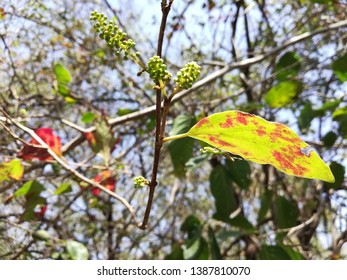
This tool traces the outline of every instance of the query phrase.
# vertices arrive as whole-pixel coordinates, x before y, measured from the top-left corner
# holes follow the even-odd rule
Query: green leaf
[[[240,214],[234,218],[229,221],[229,224],[235,227],[237,227],[248,233],[250,233],[254,232],[255,228],[254,227],[246,218],[246,217]]]
[[[57,92],[61,95],[65,97],[65,101],[69,103],[73,103],[77,101],[76,100],[70,97],[69,98],[70,89],[68,85],[72,80],[70,73],[67,68],[66,68],[60,63],[56,63],[53,67],[53,71],[56,77],[57,83]]]
[[[334,132],[331,131],[327,133],[322,139],[324,146],[328,148],[332,147],[338,138],[338,134],[337,136]]]
[[[345,177],[345,167],[342,165],[336,162],[332,162],[330,165],[330,170],[331,168],[333,175],[334,173],[335,181],[334,183],[326,183],[326,185],[330,188],[337,189],[341,187],[342,187]]]
[[[346,54],[341,57],[336,59],[332,64],[332,68],[334,72],[342,83],[347,81],[347,54]]]
[[[119,116],[123,116],[131,113],[136,111],[135,109],[123,108],[119,108],[117,112],[118,117]]]
[[[291,259],[287,252],[281,247],[279,246],[262,245],[259,252],[259,259],[264,260],[289,260]]]
[[[187,245],[183,245],[183,256],[185,260],[207,260],[209,257],[209,250],[208,245],[205,239],[201,237],[200,238],[196,240],[188,247]]]
[[[281,57],[275,67],[275,70],[277,74],[277,78],[279,81],[283,81],[297,76],[300,70],[301,66],[301,57],[295,52],[287,52]]]
[[[208,259],[209,256],[208,245],[204,238],[201,237],[202,233],[202,226],[200,221],[196,216],[191,215],[186,218],[181,227],[181,231],[188,233],[188,237],[185,243],[182,248],[183,248],[183,255],[184,259]]]
[[[210,155],[208,154],[203,154],[196,157],[191,158],[186,162],[185,167],[188,169],[195,169],[201,165],[205,162],[210,158]]]
[[[258,224],[260,224],[265,219],[266,215],[272,204],[272,198],[273,194],[272,191],[266,190],[265,190],[261,197],[261,207],[260,207],[257,220]]]
[[[298,215],[299,217],[299,211],[296,204],[288,200],[284,197],[280,196],[278,196],[275,201],[274,204],[274,219],[275,223],[278,228],[289,228],[297,225]]]
[[[168,146],[168,148],[171,158],[174,169],[174,172],[177,177],[184,177],[186,168],[185,164],[192,156],[194,143],[194,139],[187,138],[185,139],[181,139],[172,141]],[[182,115],[177,117],[174,121],[172,131],[171,129],[170,135],[180,134],[186,131],[192,127],[195,123],[195,117],[184,115]]]
[[[251,177],[250,179],[251,171],[250,166],[248,162],[243,160],[234,160],[236,161],[227,160],[225,166],[228,172],[228,173],[232,180],[234,182],[242,189],[246,190],[248,189],[251,182]]]
[[[347,107],[342,107],[344,108],[340,108],[335,111],[332,116],[334,121],[340,122],[339,123],[339,132],[341,132],[344,138],[347,136]]]
[[[55,195],[59,195],[65,193],[71,192],[72,191],[71,184],[67,182],[62,183],[57,189],[56,189],[54,193]]]
[[[272,108],[280,108],[288,104],[292,103],[296,96],[302,92],[302,87],[303,89],[302,83],[299,81],[284,81],[274,86],[266,93],[265,98],[265,102]]]
[[[298,125],[301,132],[306,133],[310,127],[312,120],[318,116],[317,112],[316,111],[312,109],[312,107],[311,103],[305,103],[305,104],[302,110],[298,119]]]
[[[216,212],[214,218],[222,221],[229,222],[230,218],[229,217],[231,213],[237,209],[237,203],[234,191],[232,187],[232,183],[226,169],[223,165],[219,164],[211,171],[210,177],[210,186],[213,197],[214,195]]]
[[[81,119],[81,121],[87,124],[87,123],[91,123],[96,117],[96,115],[95,114],[90,112],[85,112],[87,113],[84,113]]]
[[[21,220],[23,221],[27,221],[35,219],[35,213],[34,211],[36,206],[46,204],[46,200],[40,196],[41,192],[44,190],[44,186],[39,183],[40,182],[34,181],[30,181],[26,183],[20,188],[15,192],[13,197],[16,198],[24,196],[26,200],[24,207],[25,209],[21,216]]]
[[[342,100],[336,99],[338,100],[333,100],[325,102],[320,108],[316,110],[317,112],[321,113],[320,116],[324,116],[325,112],[328,111],[335,111],[338,106],[340,105],[341,101]]]
[[[210,226],[208,229],[209,244],[210,246],[210,251],[211,259],[214,260],[222,260],[223,258],[220,252],[220,248],[219,246],[216,238],[212,228]]]
[[[88,256],[89,256],[87,248],[81,243],[73,240],[67,240],[66,243],[66,248],[67,252],[73,261],[74,260],[88,260]]]
[[[309,145],[300,139],[296,133],[283,124],[273,122],[269,122],[257,116],[239,111],[228,111],[220,113],[214,114],[201,120],[186,133],[178,137],[191,137],[205,142],[217,148],[240,156],[247,160],[262,164],[270,164],[286,174],[307,178],[318,179],[329,182],[334,182],[334,177],[329,167]],[[220,169],[218,172],[223,173]]]
[[[183,249],[182,249],[180,244],[176,243],[172,245],[172,248],[171,253],[166,256],[165,259],[166,260],[183,260],[184,258],[183,253]]]
[[[259,252],[259,259],[264,260],[304,260],[305,258],[298,252],[294,250],[288,246],[280,245],[273,245],[275,246],[267,245],[262,245]]]
[[[0,165],[0,183],[4,181],[8,181],[12,179],[17,180],[21,180],[24,172],[24,167],[21,163],[21,160],[17,159],[13,159],[13,160],[6,162],[2,162]]]
[[[16,198],[22,196],[36,196],[40,194],[44,189],[43,185],[42,185],[38,182],[34,180],[33,181],[29,181],[27,182],[14,193],[14,198]]]
[[[72,80],[69,70],[66,68],[60,63],[56,63],[53,67],[54,74],[56,75],[56,80],[57,78],[58,83],[65,84],[65,85],[71,82]]]
[[[201,223],[199,219],[193,215],[189,215],[185,220],[182,225],[181,227],[181,231],[188,233],[188,240],[195,240],[201,236],[202,227]]]

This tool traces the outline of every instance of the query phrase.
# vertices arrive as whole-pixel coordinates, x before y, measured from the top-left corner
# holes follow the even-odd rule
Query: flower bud
[[[200,73],[201,68],[197,63],[193,61],[185,65],[177,74],[177,78],[175,78],[175,81],[178,86],[179,87],[183,89],[188,89],[192,87],[193,83],[197,80]]]

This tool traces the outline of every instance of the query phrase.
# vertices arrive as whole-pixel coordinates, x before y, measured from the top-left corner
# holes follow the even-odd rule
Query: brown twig
[[[140,227],[142,229],[146,229],[148,222],[150,213],[152,206],[155,188],[157,185],[157,176],[159,164],[160,154],[163,143],[162,139],[164,138],[166,119],[167,114],[170,101],[169,99],[165,99],[164,106],[163,115],[161,110],[162,106],[162,92],[158,83],[156,91],[156,122],[155,143],[155,147],[151,180],[150,179],[149,186],[149,193],[148,200],[144,216],[143,221]],[[166,0],[162,0],[161,4],[162,16],[159,33],[158,40],[157,51],[157,55],[161,57],[166,24],[168,15],[174,0],[170,0],[168,4]]]

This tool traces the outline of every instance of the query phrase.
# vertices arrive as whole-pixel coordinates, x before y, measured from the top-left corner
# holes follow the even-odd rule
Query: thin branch
[[[165,132],[166,118],[170,104],[170,100],[165,98],[163,114],[161,110],[162,106],[161,102],[162,94],[161,88],[159,84],[157,84],[158,88],[156,91],[156,121],[155,144],[154,157],[153,161],[152,174],[151,179],[149,185],[149,193],[148,200],[142,224],[140,227],[142,229],[146,229],[148,222],[149,217],[152,206],[155,188],[157,185],[157,176],[159,165],[160,154],[163,143],[164,134]],[[162,17],[161,21],[159,34],[158,38],[157,55],[161,57],[162,55],[163,40],[165,33],[165,29],[168,15],[174,0],[170,0],[168,4],[166,0],[163,0],[161,4],[162,12]]]

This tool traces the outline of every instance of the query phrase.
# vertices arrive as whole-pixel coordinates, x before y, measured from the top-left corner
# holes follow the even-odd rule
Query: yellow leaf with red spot
[[[302,140],[296,133],[286,126],[282,124],[268,121],[260,117],[254,115],[238,111],[225,111],[227,112],[217,113],[202,119],[184,135],[201,140],[219,149],[241,156],[247,160],[262,164],[270,164],[286,174],[313,179],[318,179],[329,182],[334,182],[335,179],[329,167],[309,145]]]

